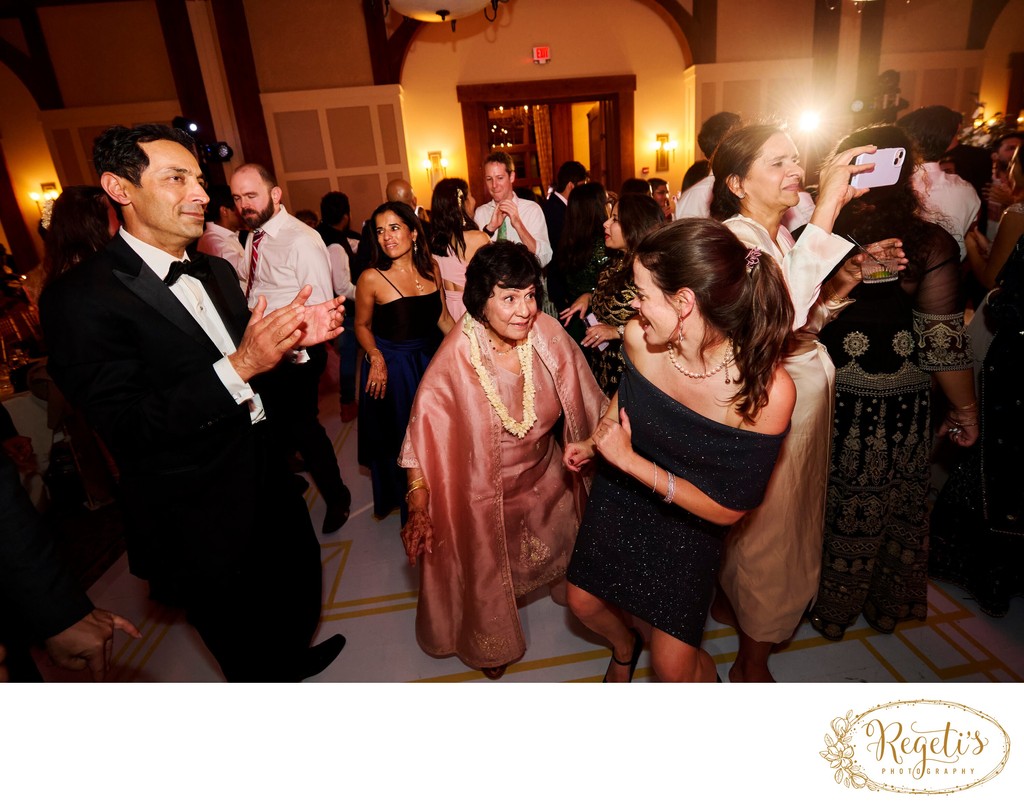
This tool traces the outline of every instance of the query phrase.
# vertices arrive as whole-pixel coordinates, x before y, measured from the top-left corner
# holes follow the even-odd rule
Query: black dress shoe
[[[321,673],[336,659],[343,649],[346,643],[346,638],[340,634],[336,634],[324,641],[308,649],[298,678],[303,680]]]
[[[328,504],[322,526],[322,533],[326,534],[335,532],[341,528],[347,521],[350,514],[351,498],[351,494],[347,487],[344,487],[344,491],[342,497],[334,503]]]

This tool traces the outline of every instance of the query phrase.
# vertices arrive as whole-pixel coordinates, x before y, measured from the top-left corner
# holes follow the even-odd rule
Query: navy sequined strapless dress
[[[617,606],[682,641],[699,648],[719,564],[723,539],[730,527],[712,524],[677,506],[667,504],[647,486],[601,460],[567,574],[570,583]],[[635,452],[690,482],[726,508],[748,510],[759,506],[786,434],[766,435],[727,426],[704,417],[671,398],[638,373],[624,351],[625,367],[619,390],[619,408],[628,412]]]

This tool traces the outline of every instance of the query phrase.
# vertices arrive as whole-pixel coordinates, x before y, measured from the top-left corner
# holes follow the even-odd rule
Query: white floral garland
[[[523,402],[523,418],[521,422],[513,419],[495,389],[493,381],[482,363],[480,343],[476,333],[474,318],[467,313],[463,323],[463,329],[470,341],[470,360],[488,400],[507,432],[521,439],[527,434],[537,420],[535,409],[535,390],[532,365],[533,366],[532,335],[528,334],[526,341],[516,347],[524,377]]]

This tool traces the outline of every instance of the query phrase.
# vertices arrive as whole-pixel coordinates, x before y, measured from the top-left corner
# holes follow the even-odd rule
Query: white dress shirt
[[[710,218],[710,208],[713,194],[714,176],[710,174],[693,185],[682,194],[676,204],[675,220],[691,217]],[[808,223],[815,209],[814,199],[805,191],[799,191],[799,202],[785,213],[781,223],[787,230],[792,231]]]
[[[923,218],[944,228],[955,238],[960,248],[960,260],[966,259],[965,235],[977,220],[981,204],[980,198],[972,185],[957,175],[943,172],[938,162],[926,162],[911,176],[911,183],[923,207]]]
[[[249,309],[255,308],[259,295],[266,297],[268,314],[291,303],[302,288],[307,284],[313,286],[313,292],[306,305],[318,304],[333,299],[330,257],[327,248],[319,234],[287,212],[283,205],[260,229],[265,233],[259,244],[256,277],[248,298]],[[240,285],[244,294],[247,286],[253,237],[251,232],[246,242],[243,266],[239,274]]]
[[[706,218],[710,216],[710,204],[712,196],[714,180],[713,175],[709,174],[682,193],[676,204],[675,215],[675,220],[686,218],[699,217]]]
[[[546,266],[552,258],[552,250],[549,239],[546,221],[541,207],[537,203],[514,196],[512,198],[516,204],[521,221],[526,229],[536,242],[536,249],[535,254],[541,266]],[[496,203],[492,200],[487,203],[477,207],[473,218],[477,225],[482,229],[488,225],[495,211]],[[523,243],[511,222],[507,222],[506,231],[506,240],[518,243]],[[492,242],[497,239],[498,231],[491,236]]]
[[[214,363],[213,368],[221,382],[237,404],[247,405],[253,424],[265,418],[262,402],[250,385],[242,380],[227,357],[237,349],[216,308],[209,299],[201,281],[188,275],[182,275],[169,289],[221,352],[223,358]],[[127,244],[138,254],[149,269],[153,271],[162,282],[166,277],[173,261],[188,261],[187,255],[176,257],[136,238],[122,227],[119,232]]]
[[[218,256],[228,261],[234,268],[237,275],[241,273],[245,260],[245,251],[237,233],[214,222],[207,222],[204,231],[197,244],[197,251],[207,255]]]

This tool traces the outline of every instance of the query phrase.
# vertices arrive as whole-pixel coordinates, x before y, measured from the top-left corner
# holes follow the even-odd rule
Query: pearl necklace
[[[725,378],[724,380],[726,384],[731,384],[732,381],[729,376],[727,368],[735,359],[731,351],[727,352],[721,363],[712,370],[702,373],[692,372],[685,368],[677,361],[673,344],[669,342],[668,347],[668,352],[670,361],[675,368],[686,377],[697,380],[704,379],[711,377],[726,368]]]

